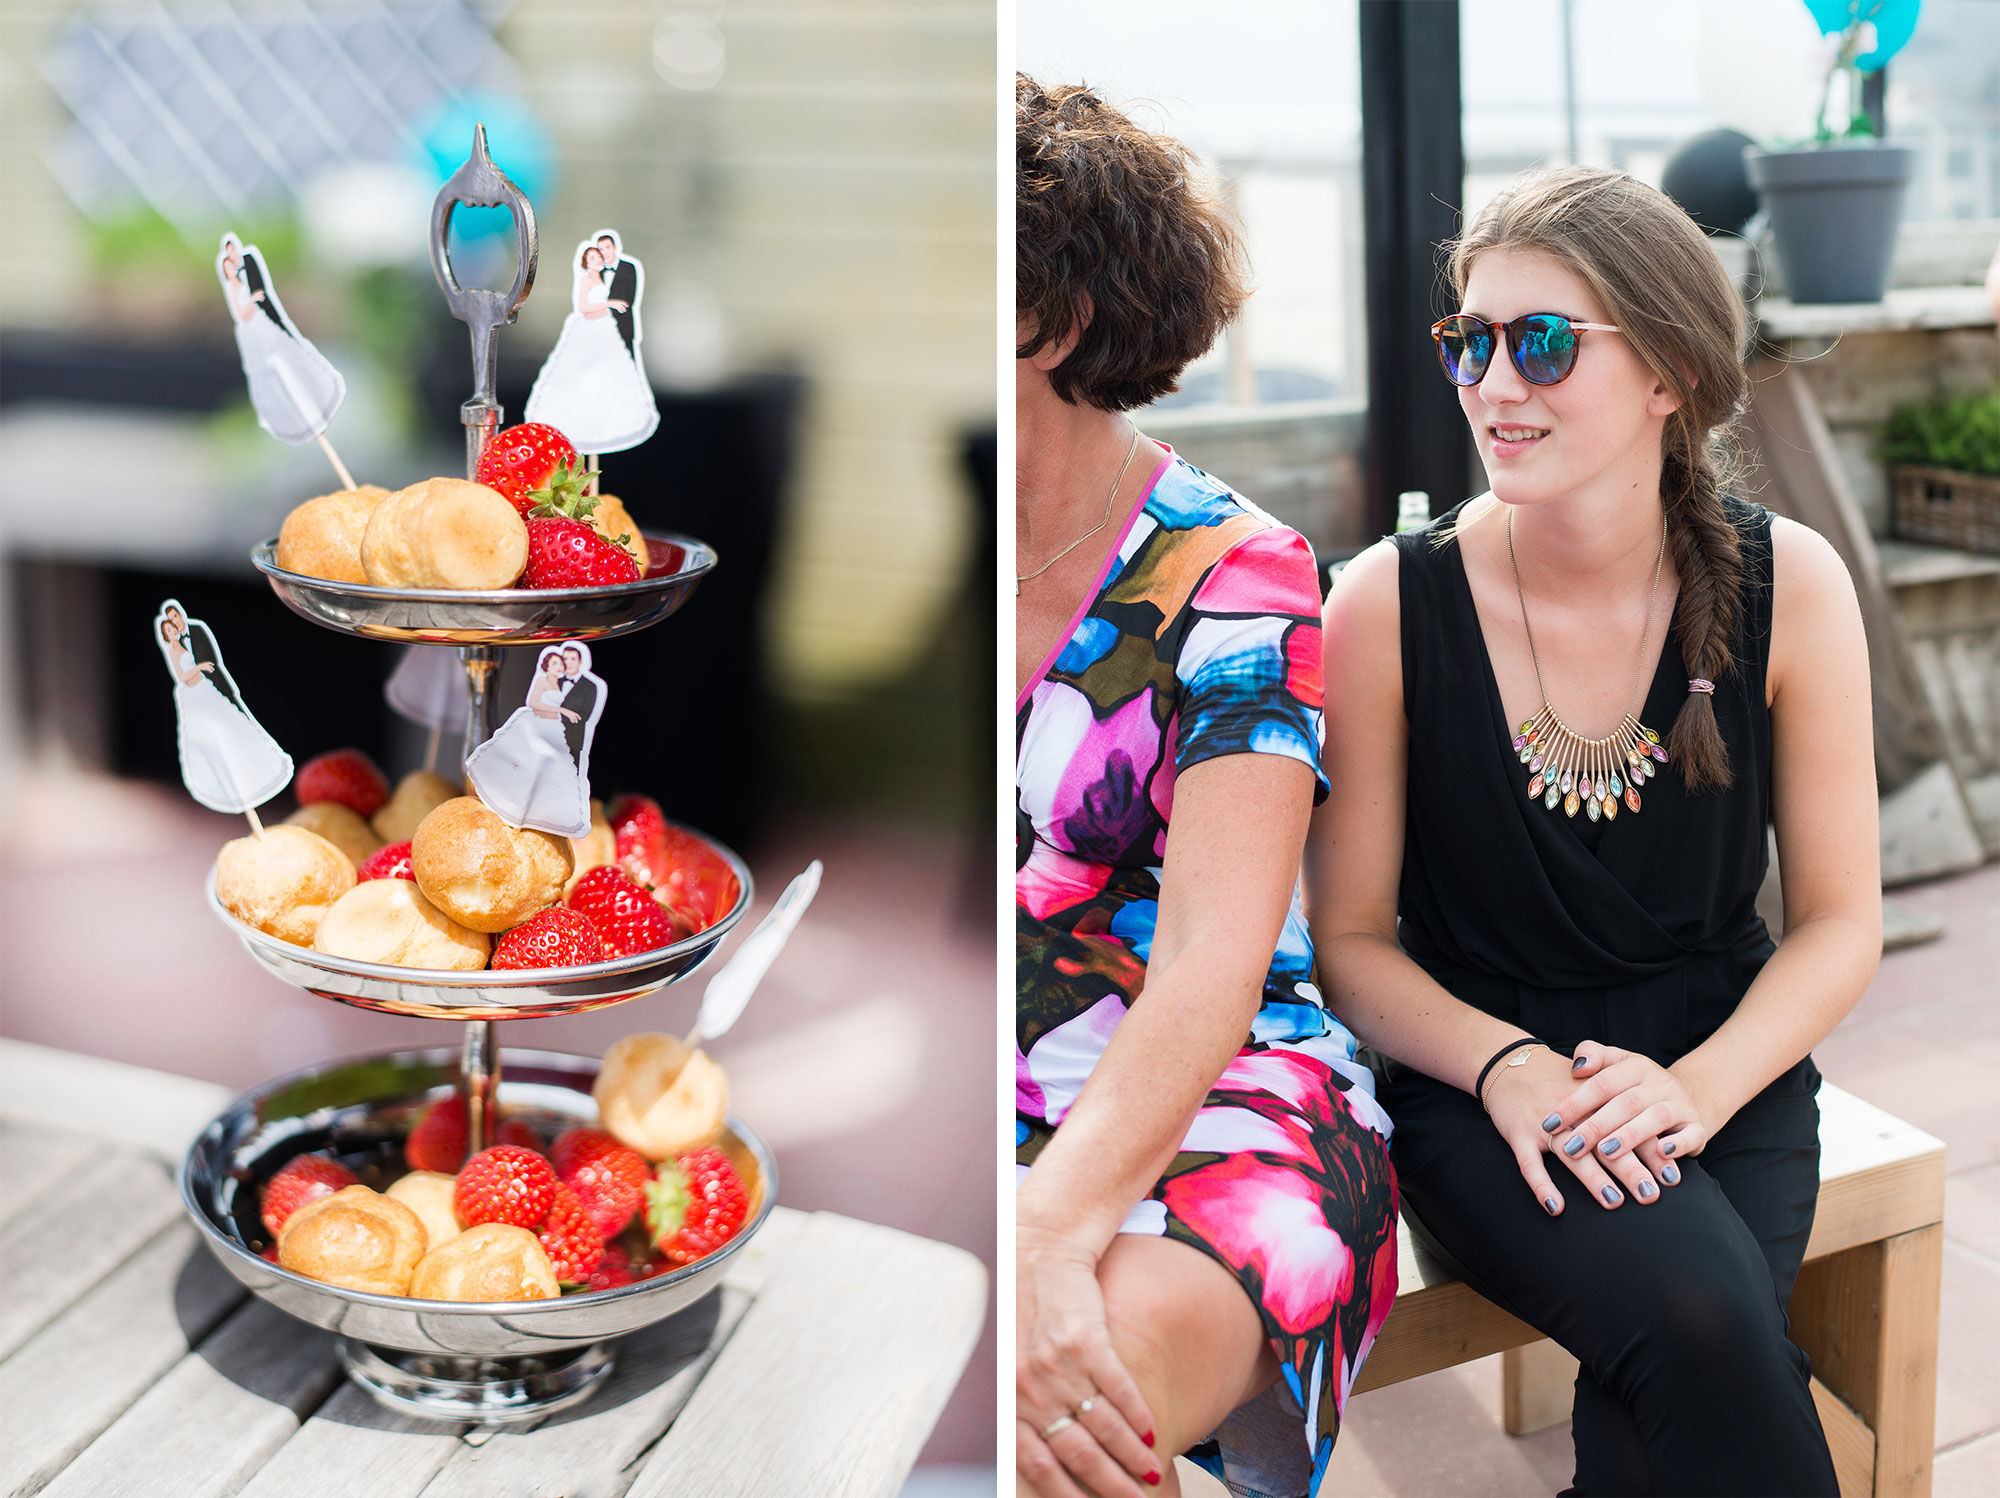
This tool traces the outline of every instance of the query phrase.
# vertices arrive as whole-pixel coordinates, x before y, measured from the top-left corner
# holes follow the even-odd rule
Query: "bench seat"
[[[1815,1222],[1790,1308],[1793,1337],[1812,1359],[1816,1397],[1844,1496],[1929,1494],[1933,1436],[1946,1151],[1940,1141],[1828,1083],[1821,1089],[1821,1183]],[[1522,1435],[1568,1418],[1575,1360],[1464,1284],[1404,1224],[1399,1224],[1399,1289],[1396,1306],[1357,1380],[1356,1394],[1502,1352],[1507,1430]]]

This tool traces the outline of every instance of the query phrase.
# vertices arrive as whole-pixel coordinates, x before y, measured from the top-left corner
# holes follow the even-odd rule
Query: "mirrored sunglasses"
[[[1497,338],[1503,333],[1513,366],[1526,382],[1544,387],[1562,382],[1575,368],[1581,331],[1620,332],[1617,326],[1577,321],[1556,313],[1528,313],[1505,323],[1491,323],[1466,313],[1441,318],[1430,330],[1446,377],[1456,386],[1477,386],[1487,372]]]

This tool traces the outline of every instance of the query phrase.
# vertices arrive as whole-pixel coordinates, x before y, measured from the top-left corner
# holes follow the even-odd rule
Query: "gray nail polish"
[[[1573,1071],[1581,1068],[1587,1063],[1589,1059],[1587,1055],[1578,1055],[1573,1059],[1572,1066]]]
[[[1669,1163],[1662,1168],[1662,1176],[1670,1186],[1678,1183],[1681,1177],[1676,1165]]]
[[[1615,1136],[1602,1142],[1599,1146],[1601,1153],[1608,1156],[1616,1152],[1619,1147],[1619,1139]]]
[[[1642,1180],[1636,1188],[1638,1195],[1645,1200],[1650,1200],[1655,1196],[1657,1189],[1653,1182],[1649,1180]]]
[[[1616,1205],[1621,1199],[1621,1195],[1615,1186],[1608,1184],[1600,1192],[1607,1204]]]
[[[1670,1141],[1661,1143],[1661,1151],[1663,1155],[1670,1156],[1674,1153],[1675,1145]]]
[[[1549,1214],[1553,1216],[1558,1212],[1558,1201],[1553,1195],[1544,1200],[1544,1205]]]
[[[1574,1157],[1586,1146],[1582,1135],[1578,1134],[1572,1136],[1563,1146],[1563,1151],[1566,1155]]]
[[[1560,1114],[1552,1113],[1543,1121],[1541,1126],[1545,1132],[1552,1132],[1559,1128],[1561,1123]]]

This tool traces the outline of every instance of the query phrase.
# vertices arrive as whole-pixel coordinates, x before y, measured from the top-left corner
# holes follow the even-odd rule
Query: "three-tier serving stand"
[[[405,1413],[488,1425],[532,1421],[588,1397],[613,1370],[616,1337],[698,1307],[774,1205],[777,1172],[766,1148],[733,1116],[723,1143],[752,1187],[753,1211],[742,1232],[719,1252],[675,1271],[615,1289],[500,1305],[425,1301],[348,1290],[289,1272],[259,1253],[259,1187],[291,1157],[328,1149],[363,1172],[398,1173],[402,1139],[423,1107],[456,1089],[467,1100],[468,1154],[492,1142],[502,1105],[548,1131],[594,1119],[595,1061],[548,1052],[509,1051],[504,1082],[497,1022],[584,1012],[651,994],[698,969],[750,906],[752,876],[734,852],[697,833],[730,867],[738,881],[736,902],[701,932],[664,948],[578,967],[468,972],[422,971],[337,958],[269,936],[235,920],[208,885],[208,902],[269,973],[324,998],[393,1014],[459,1022],[459,1046],[395,1052],[315,1067],[266,1083],[235,1100],[191,1145],[180,1172],[183,1203],[218,1259],[247,1288],[292,1315],[335,1331],[346,1372],[381,1402]],[[495,731],[498,668],[505,649],[631,634],[671,616],[718,561],[712,547],[685,535],[647,531],[648,569],[633,583],[577,589],[464,591],[388,588],[311,578],[277,566],[275,539],[256,547],[251,559],[286,606],[318,625],[364,639],[456,648],[468,685],[467,754]],[[429,226],[433,269],[453,313],[470,327],[475,390],[462,407],[468,477],[503,420],[497,396],[497,336],[532,290],[539,250],[535,216],[527,197],[492,163],[480,125],[468,159],[437,193]],[[460,286],[447,252],[450,219],[459,206],[509,209],[518,252],[514,280],[507,292]]]

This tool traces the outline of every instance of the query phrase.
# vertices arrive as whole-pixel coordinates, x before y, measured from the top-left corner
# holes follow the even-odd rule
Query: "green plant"
[[[1877,456],[1887,464],[1938,467],[1976,475],[2000,477],[2000,383],[1985,391],[1896,410],[1885,424],[1877,441]]]

